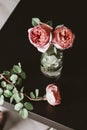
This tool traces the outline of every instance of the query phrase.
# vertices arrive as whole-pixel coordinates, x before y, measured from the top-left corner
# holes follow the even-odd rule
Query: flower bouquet
[[[32,24],[34,27],[28,29],[28,37],[30,41],[30,42],[33,46],[37,48],[37,50],[41,52],[42,53],[41,58],[41,63],[40,67],[43,74],[49,77],[55,77],[59,78],[60,76],[63,65],[63,50],[67,49],[71,47],[72,47],[74,39],[75,39],[75,35],[73,34],[71,30],[63,25],[59,25],[54,28],[52,26],[52,21],[49,21],[46,23],[41,22],[39,18],[32,18]]]

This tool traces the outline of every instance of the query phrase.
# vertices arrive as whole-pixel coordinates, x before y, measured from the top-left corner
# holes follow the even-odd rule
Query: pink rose
[[[40,24],[32,28],[28,29],[28,37],[32,45],[33,44],[38,50],[38,51],[43,52],[44,52],[49,48],[52,37],[51,30],[54,29],[50,26],[44,23],[40,23]]]
[[[52,37],[53,35],[52,42],[55,46],[57,48],[62,50],[66,49],[70,47],[72,47],[74,39],[75,39],[75,35],[73,34],[71,30],[63,25],[59,25],[61,26],[57,26],[53,32]]]
[[[53,106],[57,105],[61,103],[61,100],[60,93],[57,86],[53,84],[51,84],[47,86],[46,89],[46,99],[50,105],[51,104]]]

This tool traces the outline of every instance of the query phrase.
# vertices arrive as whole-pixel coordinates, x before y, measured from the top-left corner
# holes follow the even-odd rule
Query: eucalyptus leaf
[[[20,74],[20,75],[22,79],[26,79],[26,74],[23,70]]]
[[[17,102],[15,103],[19,103],[21,100],[21,99],[18,93],[15,93],[14,96],[14,100]]]
[[[28,116],[28,110],[24,108],[19,111],[19,115],[24,119],[26,119]]]
[[[21,63],[19,61],[18,65],[21,69]]]
[[[24,90],[24,87],[22,87],[20,91],[22,94]]]
[[[39,89],[35,89],[35,94],[37,98],[39,95]]]
[[[19,96],[21,100],[24,99],[24,94],[23,93],[19,93]]]
[[[17,102],[15,103],[19,103],[22,99],[23,101],[24,96],[23,93],[15,93],[14,96],[14,100]]]
[[[20,78],[19,77],[16,83],[16,85],[20,86],[21,84],[22,86],[22,79]]]
[[[3,105],[4,103],[4,96],[2,94],[0,97],[0,105]]]
[[[3,91],[2,87],[1,89],[0,87],[0,95],[2,95]]]
[[[30,96],[31,98],[35,98],[35,96],[33,92],[30,92]]]
[[[4,75],[6,76],[10,76],[10,71],[3,71]]]
[[[4,96],[7,97],[11,97],[12,96],[12,92],[8,90],[4,90]]]
[[[8,90],[12,90],[13,88],[14,87],[10,84],[7,84],[7,88]]]
[[[18,74],[22,72],[22,70],[20,66],[18,65],[14,65],[13,68],[14,73]]]
[[[12,103],[14,99],[14,95],[10,97],[10,103]]]
[[[14,75],[14,72],[12,68],[10,71],[10,77],[13,73]]]
[[[13,82],[11,83],[15,83],[18,78],[18,76],[16,74],[12,74],[10,77],[10,80]]]
[[[38,18],[32,18],[32,24],[33,26],[37,26],[40,22],[40,19]]]
[[[33,105],[30,103],[29,102],[25,102],[24,105],[27,110],[33,110]]]
[[[20,101],[19,103],[17,103],[14,107],[15,110],[18,111],[22,109],[23,105]]]
[[[54,25],[53,24],[51,20],[50,20],[46,23],[50,26]]]
[[[6,87],[6,82],[4,81],[2,81],[1,84],[2,87]]]
[[[14,94],[18,93],[18,92],[17,88],[14,88],[12,92]]]

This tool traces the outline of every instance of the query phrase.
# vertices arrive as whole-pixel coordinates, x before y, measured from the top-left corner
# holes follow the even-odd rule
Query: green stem
[[[0,74],[0,78],[1,76],[6,82],[10,84],[14,87],[16,86],[13,84],[11,83],[13,82],[11,82],[2,74]]]
[[[25,92],[24,95],[24,96],[28,98],[29,100],[36,101],[40,101],[44,100],[45,102],[46,98],[44,97],[33,98],[29,97]]]

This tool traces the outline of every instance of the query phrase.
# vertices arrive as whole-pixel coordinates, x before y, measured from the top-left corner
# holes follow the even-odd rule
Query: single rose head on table
[[[53,84],[49,84],[46,88],[46,98],[49,104],[53,106],[58,105],[61,103],[61,99],[60,92],[57,85]]]

